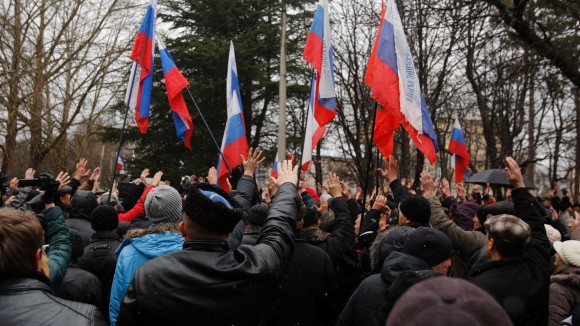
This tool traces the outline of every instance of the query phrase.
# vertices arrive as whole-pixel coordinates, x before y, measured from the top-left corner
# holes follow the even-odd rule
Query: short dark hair
[[[487,233],[487,237],[494,240],[495,247],[500,255],[505,258],[512,257],[518,257],[523,255],[527,242],[530,240],[532,232],[530,227],[527,223],[515,216],[507,214],[503,214],[501,215],[493,216],[485,222],[485,228]]]
[[[11,208],[2,208],[0,211],[0,279],[4,279],[8,277],[21,277],[33,271],[36,263],[36,251],[41,248],[44,240],[44,232],[40,223],[35,215],[28,211],[22,211]]]

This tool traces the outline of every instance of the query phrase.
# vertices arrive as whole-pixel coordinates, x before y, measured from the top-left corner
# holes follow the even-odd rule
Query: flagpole
[[[116,157],[115,161],[113,165],[113,170],[111,178],[111,183],[109,189],[109,196],[108,201],[110,202],[111,200],[114,181],[117,168],[117,163],[119,159],[121,147],[122,147],[127,118],[128,118],[128,113],[130,109],[130,103],[132,96],[134,85],[136,77],[136,73],[132,73],[132,79],[130,85],[129,94],[127,98],[129,103],[126,103],[126,110],[124,118],[121,132],[119,140],[119,145],[116,151]],[[133,64],[135,65],[138,60]]]
[[[302,159],[304,155],[304,146],[306,139],[306,133],[308,121],[308,115],[311,107],[310,106],[311,102],[313,101],[310,97],[311,93],[309,96],[306,113],[302,126],[304,131],[304,135],[302,141],[303,146],[302,147],[302,152],[300,158],[300,167],[298,173],[298,183],[301,179],[299,178],[301,169],[302,169]],[[312,76],[314,76],[315,72],[313,68]],[[314,163],[313,162],[312,158],[310,163]],[[311,81],[313,80],[311,76]],[[313,148],[310,149],[313,150]]]
[[[369,157],[367,161],[367,168],[364,188],[363,193],[363,201],[362,206],[363,216],[360,221],[360,226],[359,231],[362,227],[365,213],[366,204],[366,200],[368,188],[370,173],[370,167],[372,159],[372,146],[374,138],[374,132],[376,120],[376,114],[378,107],[378,102],[375,101],[373,118],[372,123],[372,127],[371,136],[369,141],[367,145],[369,152]]]
[[[217,142],[208,124],[194,98],[189,88],[190,87],[186,87],[188,93],[201,118],[217,149],[219,153],[222,158],[225,165],[231,176],[232,172],[221,150],[221,148]]]
[[[281,18],[280,24],[281,32],[280,49],[279,84],[279,114],[278,137],[278,153],[279,163],[286,159],[286,98],[287,94],[286,75],[287,71],[286,70],[286,4],[285,0],[281,0]]]

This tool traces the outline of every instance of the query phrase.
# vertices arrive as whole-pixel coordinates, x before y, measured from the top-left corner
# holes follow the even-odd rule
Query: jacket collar
[[[108,240],[116,240],[120,242],[120,238],[116,232],[110,231],[99,231],[101,232],[96,232],[92,235],[91,240],[91,242],[97,241]]]
[[[29,274],[19,278],[8,278],[0,283],[0,292],[20,292],[34,290],[40,290],[48,292],[52,292],[52,291],[49,285],[50,283],[49,279],[43,274],[39,272],[33,272]]]
[[[183,247],[184,250],[204,251],[217,252],[229,252],[229,246],[226,241],[218,240],[191,240],[184,242]]]
[[[523,257],[517,257],[513,258],[506,258],[498,260],[485,262],[473,273],[473,277],[480,274],[488,270],[499,268],[501,268],[508,265],[516,264],[522,262],[523,262]]]

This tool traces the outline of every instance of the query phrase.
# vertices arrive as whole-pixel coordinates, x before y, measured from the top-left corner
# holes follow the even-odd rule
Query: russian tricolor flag
[[[181,91],[189,85],[189,83],[176,66],[170,54],[159,36],[158,38],[158,42],[162,67],[163,71],[169,104],[172,111],[177,135],[182,140],[184,140],[184,146],[191,150],[190,140],[193,128],[193,123]]]
[[[317,75],[315,71],[312,79],[310,97],[310,103],[308,112],[306,129],[303,149],[301,167],[303,171],[307,170],[312,159],[312,152],[319,142],[324,134],[326,130],[326,125],[319,125],[318,121],[314,117],[314,101],[317,97],[316,88],[317,79]]]
[[[249,148],[245,131],[245,124],[243,114],[237,70],[233,43],[231,41],[228,65],[226,92],[227,110],[227,118],[225,130],[222,141],[221,151],[223,155],[220,158],[217,169],[218,173],[218,186],[227,191],[230,191],[227,181],[227,177],[231,175],[231,171],[228,170],[228,167],[232,169],[238,165],[242,164],[241,155],[247,155]],[[224,159],[227,164],[224,163]]]
[[[316,96],[313,107],[314,109],[314,116],[320,126],[324,126],[332,120],[336,113],[336,100],[333,59],[329,13],[329,6],[327,0],[320,0],[318,4],[304,50],[303,58],[313,66],[318,76],[316,80]]]
[[[372,88],[372,96],[382,108],[377,111],[375,142],[382,154],[386,157],[392,154],[394,132],[400,124],[409,134],[418,148],[422,151],[432,164],[436,161],[436,154],[438,150],[438,143],[426,103],[421,92],[418,78],[399,14],[394,0],[387,0],[386,7],[383,1],[381,20],[378,32],[366,72],[365,83]]]
[[[448,149],[450,153],[454,154],[453,156],[455,176],[455,183],[460,183],[464,178],[470,163],[470,158],[469,154],[463,135],[462,130],[457,117],[456,116]]]
[[[278,162],[279,161],[275,160],[273,167],[271,171],[270,176],[276,178],[278,177],[278,172],[277,170],[278,166]]]
[[[138,31],[131,56],[133,63],[125,99],[125,104],[130,108],[135,110],[136,122],[142,134],[146,132],[148,127],[152,85],[154,51],[157,4],[157,0],[150,0],[145,17]]]
[[[116,162],[117,170],[119,170],[120,171],[124,169],[126,162],[126,161],[120,153],[116,150],[116,154],[118,154],[117,163]]]

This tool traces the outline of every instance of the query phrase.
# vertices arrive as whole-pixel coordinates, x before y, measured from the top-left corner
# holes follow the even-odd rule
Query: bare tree
[[[35,1],[5,0],[0,8],[0,30],[3,36],[0,42],[0,90],[0,106],[6,109],[7,118],[0,127],[6,130],[3,149],[2,170],[6,171],[11,169],[10,161],[13,156],[17,140],[26,140],[28,144],[28,165],[38,170],[47,156],[54,151],[60,154],[61,160],[70,155],[66,149],[67,137],[77,126],[87,124],[85,131],[91,132],[96,117],[122,92],[127,64],[119,58],[128,53],[132,36],[124,33],[128,26],[138,26],[130,1],[46,0]],[[75,147],[75,155],[82,155],[82,151]],[[66,165],[66,160],[59,164]]]

